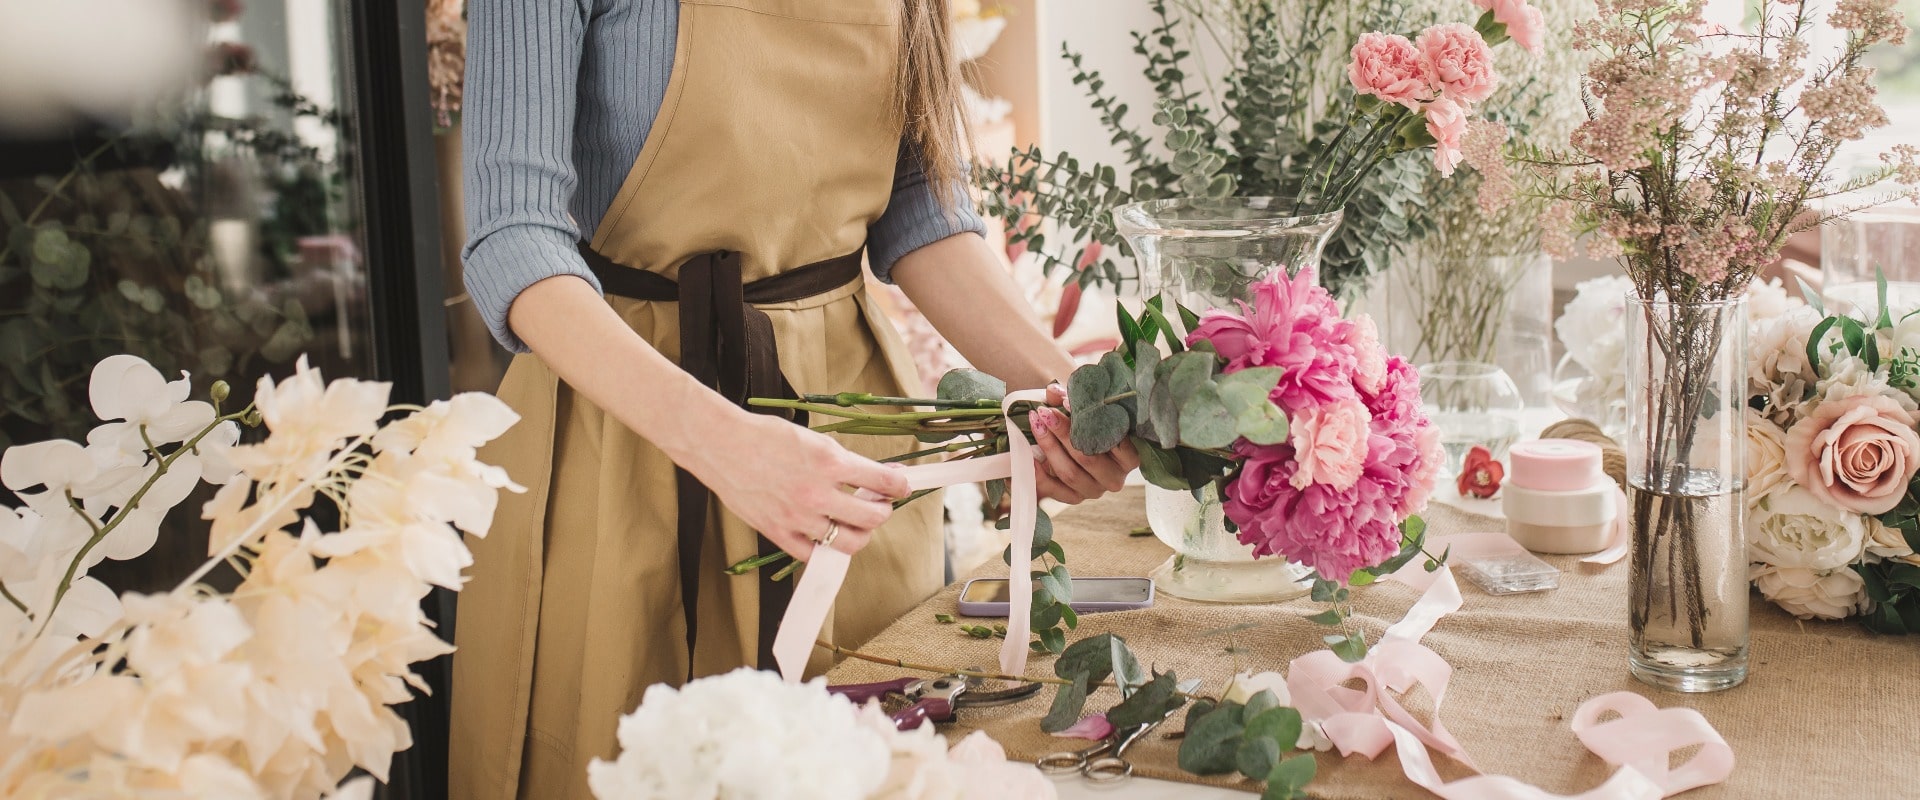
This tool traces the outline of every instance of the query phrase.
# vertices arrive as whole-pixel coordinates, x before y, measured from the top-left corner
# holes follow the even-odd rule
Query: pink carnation
[[[1188,345],[1205,339],[1227,360],[1226,373],[1253,367],[1279,366],[1285,370],[1271,397],[1288,413],[1356,397],[1352,374],[1356,359],[1347,328],[1353,324],[1339,317],[1339,309],[1330,294],[1316,284],[1312,272],[1304,270],[1290,280],[1281,273],[1253,285],[1254,303],[1241,305],[1242,315],[1222,310],[1208,311],[1188,338]]]
[[[1480,8],[1492,11],[1496,22],[1506,25],[1508,34],[1514,41],[1533,55],[1540,55],[1543,51],[1543,38],[1546,26],[1542,12],[1524,0],[1473,0]]]
[[[1467,114],[1465,108],[1448,98],[1442,98],[1427,105],[1424,110],[1427,130],[1435,140],[1435,166],[1442,176],[1451,176],[1462,159],[1462,137],[1467,129]]]
[[[1498,83],[1498,76],[1493,63],[1492,51],[1480,33],[1462,22],[1434,25],[1421,33],[1415,43],[1428,79],[1443,96],[1465,105],[1482,102],[1491,96]]]
[[[1355,352],[1355,384],[1364,393],[1379,392],[1385,379],[1387,354],[1379,339],[1378,329],[1371,315],[1362,314],[1354,319],[1350,332],[1349,341]]]
[[[1321,483],[1340,490],[1351,488],[1360,477],[1369,445],[1371,414],[1358,399],[1351,399],[1297,412],[1291,418],[1291,441],[1300,464],[1291,479],[1295,488],[1304,488],[1311,483]]]
[[[1401,35],[1369,32],[1362,35],[1351,51],[1349,78],[1355,89],[1362,94],[1374,96],[1384,101],[1413,108],[1433,94],[1418,51],[1410,40]]]

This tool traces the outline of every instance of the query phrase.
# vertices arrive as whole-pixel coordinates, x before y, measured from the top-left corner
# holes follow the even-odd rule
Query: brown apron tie
[[[681,265],[678,282],[650,271],[619,264],[581,242],[579,249],[606,294],[644,301],[679,303],[680,367],[739,406],[751,397],[798,398],[781,370],[771,317],[752,305],[798,301],[838,289],[861,278],[862,253],[858,251],[743,284],[740,254],[726,251],[697,255]],[[677,535],[681,589],[691,679],[696,631],[701,556],[710,490],[685,469],[676,469],[678,514]],[[760,570],[758,664],[764,668],[773,666],[772,639],[791,596],[793,581],[772,582],[770,570]],[[755,412],[782,415],[803,426],[807,421],[804,412],[753,408]],[[762,537],[759,552],[766,556],[779,548]]]

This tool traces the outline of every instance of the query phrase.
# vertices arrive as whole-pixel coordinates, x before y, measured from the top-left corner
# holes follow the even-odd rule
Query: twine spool
[[[1542,431],[1540,438],[1553,438],[1589,442],[1602,448],[1602,470],[1624,491],[1626,487],[1626,457],[1620,445],[1600,429],[1595,423],[1582,419],[1568,419],[1552,424]]]

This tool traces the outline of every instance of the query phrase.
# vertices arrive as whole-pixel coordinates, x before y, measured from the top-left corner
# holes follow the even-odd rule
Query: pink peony
[[[1424,110],[1428,132],[1435,140],[1435,166],[1442,176],[1451,176],[1462,159],[1462,137],[1467,128],[1467,110],[1449,98],[1442,98],[1427,105]]]
[[[1414,108],[1434,95],[1418,52],[1411,41],[1401,35],[1369,32],[1362,35],[1352,49],[1348,75],[1355,89],[1363,95],[1371,95],[1384,101]]]
[[[1787,432],[1785,445],[1788,475],[1824,502],[1861,514],[1883,514],[1894,508],[1903,497],[1920,464],[1920,437],[1915,434],[1913,416],[1892,398],[1876,395],[1860,395],[1821,403]]]
[[[1291,441],[1300,464],[1291,479],[1294,488],[1304,488],[1311,483],[1321,483],[1340,490],[1350,489],[1363,470],[1370,434],[1371,413],[1358,399],[1350,399],[1297,412],[1291,418]]]
[[[1356,358],[1347,328],[1353,324],[1341,318],[1337,304],[1326,291],[1317,285],[1310,270],[1289,279],[1281,273],[1253,285],[1253,305],[1241,304],[1241,314],[1219,310],[1207,312],[1188,338],[1188,345],[1205,339],[1227,360],[1226,373],[1253,367],[1278,366],[1285,370],[1272,396],[1277,405],[1289,413],[1358,396],[1351,377]]]
[[[1346,582],[1355,570],[1380,563],[1398,552],[1398,522],[1385,488],[1366,473],[1350,488],[1342,491],[1317,482],[1298,489],[1293,484],[1293,475],[1301,466],[1291,445],[1259,446],[1241,442],[1235,450],[1245,460],[1239,476],[1227,486],[1225,512],[1239,526],[1238,539],[1253,548],[1255,557],[1278,555],[1316,570],[1325,579]],[[1369,462],[1375,450],[1392,450],[1393,442],[1376,436],[1369,438]]]
[[[1362,314],[1353,319],[1349,342],[1355,352],[1355,384],[1363,393],[1374,393],[1380,391],[1385,379],[1387,354],[1379,339],[1378,329],[1371,315]]]
[[[1470,26],[1462,23],[1447,23],[1433,26],[1421,33],[1415,43],[1428,79],[1442,96],[1464,105],[1482,102],[1492,94],[1498,83],[1491,50],[1482,36]]]
[[[1543,51],[1543,38],[1546,26],[1542,12],[1524,0],[1473,0],[1479,7],[1493,12],[1494,20],[1507,26],[1507,34],[1519,45],[1534,55],[1540,55]]]

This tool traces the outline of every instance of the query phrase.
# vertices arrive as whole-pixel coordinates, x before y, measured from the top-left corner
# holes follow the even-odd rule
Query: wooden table
[[[1422,640],[1456,669],[1441,717],[1485,772],[1516,776],[1554,793],[1579,794],[1601,784],[1613,769],[1579,745],[1566,720],[1589,697],[1620,690],[1639,692],[1660,705],[1699,709],[1733,746],[1739,764],[1729,782],[1683,795],[1688,798],[1920,798],[1911,750],[1920,739],[1920,637],[1877,637],[1849,623],[1800,622],[1753,596],[1752,676],[1742,687],[1711,695],[1681,695],[1655,689],[1632,680],[1626,669],[1625,563],[1596,570],[1571,558],[1548,557],[1562,572],[1559,590],[1495,598],[1463,584],[1464,605]],[[1322,629],[1300,618],[1319,609],[1306,599],[1275,605],[1211,605],[1162,596],[1150,610],[1084,616],[1073,638],[1105,632],[1123,635],[1146,665],[1204,679],[1216,691],[1236,669],[1283,670],[1291,659],[1321,646]],[[1054,525],[1076,575],[1144,575],[1170,554],[1154,537],[1130,537],[1127,532],[1144,524],[1143,497],[1136,489],[1059,514]],[[999,641],[971,639],[933,615],[954,613],[959,583],[943,591],[862,647],[868,653],[954,668],[995,664]],[[1176,741],[1148,740],[1129,753],[1140,777],[1212,783],[1234,793],[1202,794],[1198,787],[1143,780],[1112,790],[1061,783],[1065,798],[1240,797],[1258,784],[1197,778],[1175,768]],[[1430,796],[1403,778],[1391,748],[1376,762],[1322,753],[1313,796],[1331,800]],[[984,728],[1020,760],[1081,743],[1049,737],[1037,729],[1053,692],[1000,709],[964,709],[950,735]],[[1390,582],[1355,591],[1355,616],[1373,641],[1418,598],[1414,589]],[[1499,528],[1500,521],[1438,506],[1427,514],[1432,536]],[[898,678],[900,669],[849,660],[829,674],[836,684]],[[1235,634],[1230,657],[1226,639],[1204,633],[1247,621],[1259,627]],[[1100,710],[1118,700],[1109,688],[1090,697],[1089,710]],[[1473,773],[1438,758],[1448,780]],[[1405,701],[1421,715],[1432,705],[1422,693]],[[1050,658],[1034,658],[1029,673],[1051,674]],[[996,558],[976,576],[1003,576],[1005,567]]]

